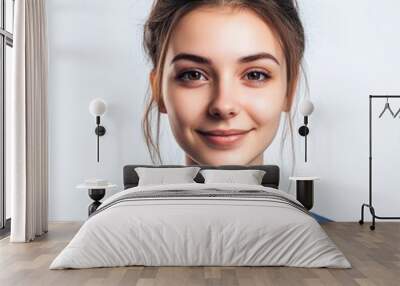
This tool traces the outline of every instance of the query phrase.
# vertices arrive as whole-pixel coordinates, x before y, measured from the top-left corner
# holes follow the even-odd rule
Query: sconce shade
[[[304,99],[300,107],[300,112],[301,112],[303,116],[308,116],[314,111],[314,107],[313,103],[309,100],[306,99],[305,101]]]
[[[99,98],[95,98],[97,99],[93,99],[90,103],[89,108],[90,113],[94,116],[100,116],[104,114],[106,110],[106,102]]]

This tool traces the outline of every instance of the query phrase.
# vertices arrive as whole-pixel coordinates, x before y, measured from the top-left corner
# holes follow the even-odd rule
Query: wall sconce
[[[303,100],[301,105],[300,107],[300,111],[304,117],[304,125],[300,127],[298,131],[300,135],[305,137],[305,162],[307,162],[307,136],[309,133],[309,128],[307,127],[308,123],[308,116],[313,112],[314,108],[314,107],[313,103],[309,100],[305,99],[306,100]]]
[[[97,126],[95,129],[95,133],[97,136],[97,162],[99,162],[99,137],[102,136],[106,133],[106,129],[104,127],[100,125],[100,116],[102,116],[106,111],[106,103],[102,99],[98,98],[91,101],[89,106],[89,110],[92,115],[96,117],[96,122]]]

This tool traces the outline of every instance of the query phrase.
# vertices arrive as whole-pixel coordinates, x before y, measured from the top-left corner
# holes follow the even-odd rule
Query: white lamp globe
[[[105,101],[99,98],[95,98],[97,99],[93,99],[90,103],[89,108],[90,113],[94,116],[100,116],[104,114],[106,110],[106,105]]]
[[[308,116],[312,113],[314,109],[314,105],[313,104],[310,100],[306,99],[304,99],[300,107],[300,111],[303,115],[304,116]]]

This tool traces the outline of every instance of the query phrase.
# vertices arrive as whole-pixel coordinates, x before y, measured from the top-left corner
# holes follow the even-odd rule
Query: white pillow
[[[205,169],[200,171],[201,175],[205,178],[205,183],[227,183],[248,184],[261,185],[263,177],[266,172],[262,170],[253,169],[239,170],[231,170],[209,169]]]
[[[201,167],[182,167],[178,168],[166,167],[165,168],[161,167],[147,168],[149,167],[136,167],[135,170],[138,175],[139,179],[138,186],[151,185],[175,184],[184,183],[195,183],[194,179]]]

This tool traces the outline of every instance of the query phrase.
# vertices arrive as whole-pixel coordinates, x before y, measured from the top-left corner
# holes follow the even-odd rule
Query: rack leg
[[[363,204],[361,208],[361,220],[359,220],[359,224],[362,225],[364,222],[364,207],[368,207],[370,211],[372,218],[372,225],[370,227],[371,230],[375,230],[375,220],[377,216],[376,216],[375,212],[374,207],[368,204]]]
[[[370,227],[371,230],[374,230],[375,228],[375,216],[376,218],[375,213],[375,211],[373,207],[371,206],[369,206],[371,215],[372,215],[372,225]]]
[[[361,209],[361,219],[359,220],[359,224],[362,225],[363,225],[364,221],[364,208],[365,204],[362,204]]]

